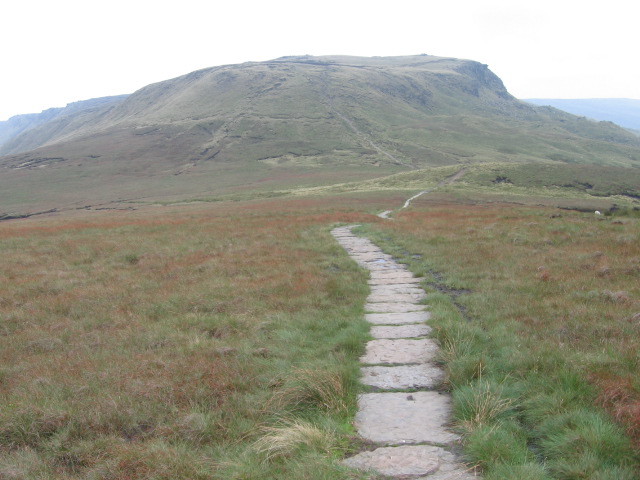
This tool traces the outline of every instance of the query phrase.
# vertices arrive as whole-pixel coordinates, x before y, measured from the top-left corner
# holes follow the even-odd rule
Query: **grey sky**
[[[549,0],[526,1],[508,0],[392,1],[331,0],[320,2],[282,1],[215,1],[112,0],[108,2],[24,0],[4,3],[0,10],[1,73],[0,78],[0,121],[16,114],[35,112],[82,99],[131,92],[143,86],[210,66],[300,54],[400,55],[424,53],[477,60],[487,64],[504,82],[509,91],[517,97],[573,98],[614,97],[640,98],[640,66],[636,59],[636,23],[640,13],[640,6],[628,0],[611,0],[604,2]]]

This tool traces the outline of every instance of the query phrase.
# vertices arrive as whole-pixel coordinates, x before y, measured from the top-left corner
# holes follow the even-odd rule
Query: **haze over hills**
[[[640,131],[640,100],[636,99],[620,98],[571,99],[537,99],[525,99],[526,102],[541,106],[551,106],[573,114],[583,116],[597,120],[604,121],[610,121],[626,128]]]
[[[10,153],[15,150],[20,152],[21,146],[13,146],[12,140],[24,133],[41,125],[47,124],[40,134],[40,142],[38,146],[43,145],[47,139],[44,132],[50,131],[49,136],[55,136],[54,121],[58,122],[68,116],[73,116],[77,122],[86,115],[122,101],[127,95],[103,97],[69,103],[65,107],[55,108],[50,108],[39,113],[35,113],[19,115],[14,116],[5,121],[0,121],[0,154]]]
[[[640,167],[640,139],[614,124],[595,122],[547,107],[536,107],[515,99],[487,66],[473,61],[424,55],[399,57],[298,56],[205,69],[147,86],[127,97],[96,108],[58,117],[16,135],[1,146],[0,171],[0,212],[22,212],[48,208],[80,208],[115,202],[180,200],[210,196],[251,194],[296,186],[311,186],[378,177],[418,168],[485,162],[555,162]]]

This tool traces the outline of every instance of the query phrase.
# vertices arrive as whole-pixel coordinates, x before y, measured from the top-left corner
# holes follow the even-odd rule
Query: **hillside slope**
[[[92,112],[101,111],[105,108],[116,104],[125,99],[127,95],[102,97],[70,103],[64,107],[56,108],[50,108],[39,113],[26,114],[14,116],[5,121],[0,121],[0,155],[25,151],[39,147],[45,144],[50,140],[58,137],[59,128],[55,128],[54,125],[67,122],[73,118],[76,129],[80,126],[78,120],[83,119]],[[42,126],[37,132],[32,130]],[[22,136],[25,140],[15,140]]]
[[[640,130],[640,100],[636,99],[618,98],[602,98],[600,99],[527,99],[524,101],[541,106],[551,106],[573,114],[583,116],[597,120],[604,121],[610,121],[629,129]]]
[[[187,199],[203,195],[263,191],[292,186],[311,186],[371,178],[411,169],[474,162],[499,161],[515,162],[554,161],[640,167],[640,139],[613,124],[594,122],[549,108],[537,108],[513,98],[486,65],[471,61],[422,55],[402,57],[286,57],[271,61],[210,68],[145,87],[116,104],[61,123],[50,122],[30,130],[12,142],[11,151],[31,150],[0,157],[0,213],[47,207],[79,208],[100,203],[165,199]]]

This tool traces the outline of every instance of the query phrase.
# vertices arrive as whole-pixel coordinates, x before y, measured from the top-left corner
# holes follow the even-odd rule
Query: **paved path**
[[[366,318],[372,325],[371,334],[374,339],[367,343],[365,354],[361,357],[362,383],[370,387],[371,393],[360,394],[358,401],[359,410],[355,422],[359,435],[376,446],[374,450],[362,452],[344,461],[346,465],[363,470],[371,470],[396,479],[469,480],[478,478],[457,460],[451,449],[459,437],[447,427],[452,409],[449,395],[435,390],[443,376],[443,371],[433,363],[439,346],[427,336],[432,329],[425,323],[429,320],[429,314],[421,302],[426,296],[417,279],[404,266],[396,262],[367,239],[358,237],[351,232],[352,226],[335,228],[332,233],[337,240],[360,265],[369,270],[371,292],[365,306]]]
[[[435,189],[454,182],[456,181],[466,174],[467,168],[463,168],[457,172],[453,175],[446,178],[439,182],[436,187],[429,189],[424,190],[418,193],[407,199],[403,205],[399,210],[406,209],[411,205],[412,201],[425,194],[430,193],[435,190]],[[385,210],[377,215],[378,217],[386,219],[392,219],[391,215],[394,213],[394,210]]]

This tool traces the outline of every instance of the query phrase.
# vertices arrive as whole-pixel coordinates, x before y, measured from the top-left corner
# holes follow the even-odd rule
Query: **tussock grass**
[[[535,457],[528,447],[526,437],[516,424],[512,422],[505,422],[501,423],[483,423],[476,426],[466,437],[466,452],[478,465],[492,473],[495,466],[517,466],[526,465],[535,461]]]
[[[278,425],[263,428],[260,437],[254,442],[254,448],[268,460],[291,456],[301,448],[307,448],[328,456],[335,453],[338,449],[338,433],[329,429],[320,427],[309,422],[297,419],[282,420]]]
[[[485,380],[480,379],[469,385],[464,385],[455,389],[455,394],[453,398],[454,407],[457,412],[457,416],[460,427],[467,432],[472,432],[480,427],[484,425],[498,423],[501,418],[508,417],[515,403],[514,399],[503,396],[503,387],[499,385],[495,385]]]
[[[488,480],[550,480],[551,478],[545,471],[544,467],[539,464],[534,462],[529,463],[513,464],[500,464],[492,469],[491,473],[487,474],[484,478]]]
[[[273,396],[272,404],[294,410],[304,409],[310,406],[339,414],[346,414],[352,406],[353,399],[349,398],[350,392],[355,391],[357,385],[353,384],[354,375],[357,379],[357,372],[346,370],[335,365],[332,369],[320,368],[312,368],[296,369],[291,373],[289,382]]]

